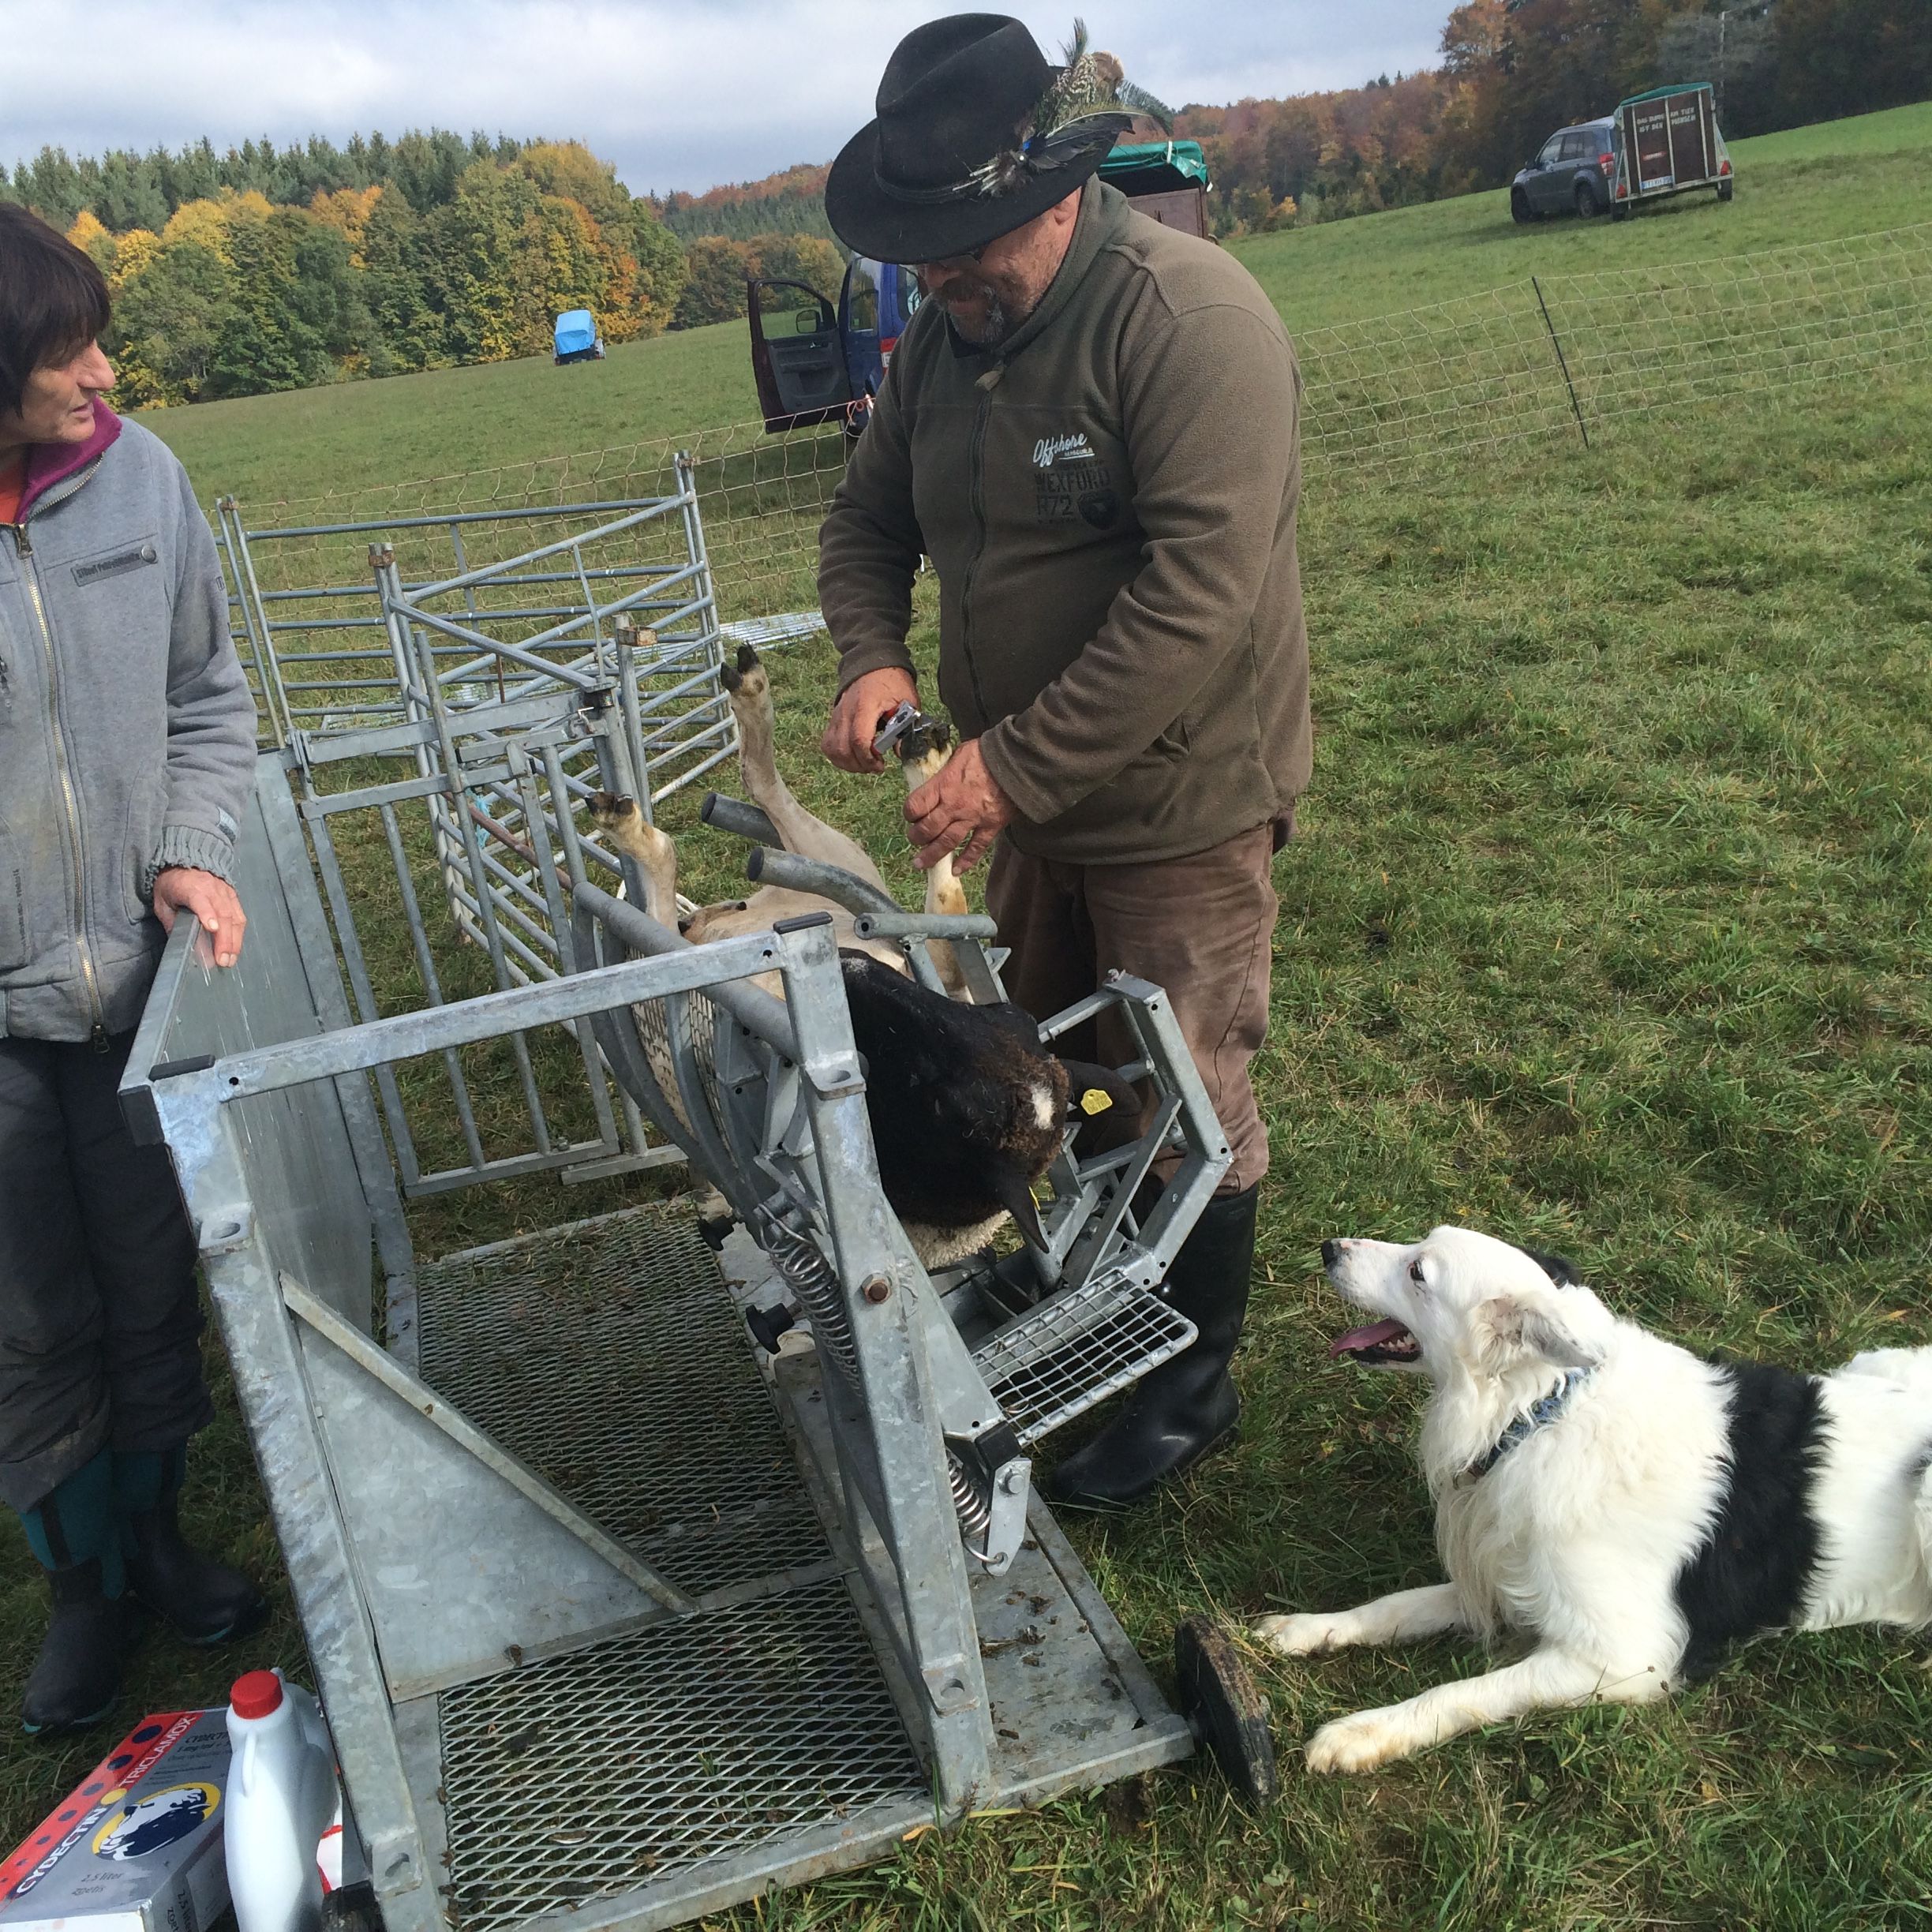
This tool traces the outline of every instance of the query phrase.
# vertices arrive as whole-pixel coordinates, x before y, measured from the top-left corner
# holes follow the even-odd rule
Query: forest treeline
[[[1451,11],[1441,37],[1440,67],[1373,80],[1359,88],[1180,110],[1174,133],[1202,142],[1211,170],[1211,218],[1219,238],[1312,223],[1504,184],[1555,127],[1607,112],[1622,98],[1668,80],[1707,80],[1716,89],[1726,133],[1739,137],[1932,98],[1932,0],[1471,0]],[[822,211],[825,167],[797,167],[754,182],[665,197],[653,206],[687,245],[701,235],[742,240],[772,232],[829,235]]]
[[[73,159],[52,148],[0,175],[0,196],[29,204],[86,249],[108,275],[117,299],[111,338],[124,403],[177,402],[546,352],[557,311],[588,306],[609,343],[743,315],[747,274],[802,281],[835,295],[842,261],[824,216],[822,165],[693,194],[633,197],[607,163],[578,142],[522,141],[434,131],[278,148],[266,141]],[[1182,109],[1175,133],[1201,141],[1210,163],[1213,226],[1221,237],[1303,225],[1502,184],[1549,131],[1664,80],[1710,80],[1727,134],[1747,135],[1932,97],[1932,0],[1466,0],[1447,17],[1439,67],[1345,90]]]
[[[1708,80],[1717,92],[1720,126],[1736,138],[1932,98],[1932,0],[1469,0],[1451,12],[1442,38],[1440,67],[1339,92],[1182,110],[1175,131],[1201,140],[1210,166],[1215,228],[1222,236],[1325,220],[1504,184],[1557,126],[1610,112],[1620,99],[1668,81]]]
[[[775,234],[801,234],[835,241],[825,214],[822,193],[829,168],[826,165],[799,165],[755,182],[715,187],[699,195],[676,192],[652,200],[653,210],[668,228],[685,242],[714,236],[745,242]]]
[[[123,405],[189,402],[545,352],[559,309],[589,306],[612,343],[663,331],[690,280],[683,244],[616,179],[613,167],[578,143],[518,142],[435,132],[279,149],[264,141],[218,155],[207,141],[181,153],[119,154],[76,161],[51,150],[0,178],[0,188],[60,227],[103,268],[115,298],[107,347],[116,365]]]

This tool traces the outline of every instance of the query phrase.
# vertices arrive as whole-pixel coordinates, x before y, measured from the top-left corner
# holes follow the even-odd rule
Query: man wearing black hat
[[[1246,271],[1212,245],[1159,226],[1095,178],[1102,159],[1136,112],[1165,113],[1080,33],[1056,69],[1016,20],[964,14],[919,28],[894,51],[878,95],[878,117],[841,152],[827,181],[826,211],[840,238],[864,256],[915,264],[927,298],[905,329],[821,534],[820,601],[841,655],[840,691],[822,748],[844,769],[878,771],[871,742],[882,718],[916,692],[907,638],[912,582],[923,553],[937,567],[941,605],[939,686],[963,741],[951,762],[905,807],[923,866],[951,851],[962,868],[993,846],[986,900],[1013,954],[1005,976],[1013,998],[1036,1015],[1061,1009],[1118,968],[1163,985],[1230,1142],[1231,1169],[1172,1267],[1163,1292],[1198,1328],[1194,1346],[1143,1380],[1123,1414],[1042,1485],[1056,1501],[1121,1504],[1144,1495],[1231,1434],[1240,1406],[1227,1370],[1245,1315],[1267,1141],[1247,1072],[1265,1030],[1275,900],[1269,872],[1309,773],[1308,667],[1295,545],[1299,376],[1282,322]]]

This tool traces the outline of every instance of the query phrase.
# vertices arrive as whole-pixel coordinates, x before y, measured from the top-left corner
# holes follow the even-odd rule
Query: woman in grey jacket
[[[90,259],[24,208],[0,203],[0,1496],[21,1514],[30,1545],[50,1576],[54,1614],[23,1699],[25,1728],[42,1732],[95,1721],[111,1708],[140,1603],[199,1643],[223,1640],[259,1622],[264,1603],[248,1578],[198,1554],[182,1539],[176,1517],[187,1442],[212,1413],[200,1366],[195,1247],[164,1151],[135,1146],[120,1116],[116,1090],[164,936],[183,909],[200,919],[215,964],[238,957],[245,923],[230,881],[234,841],[254,766],[254,708],[228,634],[227,601],[213,541],[180,465],[156,437],[118,418],[100,399],[114,378],[96,343],[109,318],[108,288]]]

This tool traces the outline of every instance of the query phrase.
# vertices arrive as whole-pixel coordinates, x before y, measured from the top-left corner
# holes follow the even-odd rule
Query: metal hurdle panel
[[[268,811],[292,824],[294,852],[310,863],[323,899],[313,945],[341,959],[350,1009],[358,1022],[445,1005],[466,995],[553,979],[560,970],[558,931],[567,927],[567,878],[558,841],[616,889],[624,882],[621,861],[578,829],[586,796],[601,785],[629,788],[622,709],[606,689],[565,706],[541,695],[324,737],[302,737],[289,752],[261,754],[257,788]],[[612,1080],[586,1021],[574,1027],[574,1052],[553,1035],[535,1044],[519,1030],[461,1054],[452,1048],[406,1073],[377,1069],[374,1082],[404,1194],[411,1197],[546,1170],[571,1184],[681,1160],[682,1155]],[[517,799],[517,823],[505,824],[491,787]]]
[[[254,682],[267,739],[286,747],[301,732],[327,734],[414,717],[406,688],[414,674],[399,660],[388,610],[396,603],[416,604],[445,700],[453,709],[546,689],[558,668],[592,665],[612,646],[611,622],[626,611],[680,658],[704,650],[720,662],[723,639],[691,460],[681,455],[672,465],[676,489],[658,496],[252,528],[235,498],[219,500],[215,523],[229,579],[235,639]],[[692,717],[672,713],[654,721],[663,784],[698,775],[686,767],[717,751],[719,707]],[[387,586],[370,575],[376,553],[386,549],[397,567]]]
[[[883,1853],[915,1825],[1103,1782],[1184,1756],[1193,1745],[1025,1478],[1028,1471],[964,1305],[925,1276],[881,1192],[829,920],[694,948],[597,886],[567,814],[559,821],[571,901],[564,974],[421,1009],[354,1020],[283,758],[266,756],[240,856],[250,942],[234,971],[203,971],[190,919],[170,938],[122,1089],[130,1114],[169,1146],[189,1210],[388,1932],[662,1926]],[[414,1256],[371,1084],[515,1038],[577,1052],[583,1024],[629,1089],[742,1211],[723,1271],[686,1224],[638,1208],[430,1261]],[[1140,1167],[1144,1145],[1092,1172],[1070,1164],[1049,1217],[1058,1239],[1084,1198],[1095,1260],[1073,1294],[1160,1265],[1226,1161],[1205,1104],[1152,989],[1114,987],[1138,1017],[1160,1140],[1181,1166],[1143,1230],[1108,1193]],[[780,1294],[801,1299],[811,1345],[753,1350],[738,1311]],[[932,935],[972,944],[984,923],[961,921]],[[782,1005],[750,982],[777,973]]]
[[[724,646],[690,459],[677,458],[672,493],[635,500],[530,507],[251,530],[233,498],[218,504],[218,526],[230,582],[238,643],[249,668],[268,739],[298,751],[304,774],[337,743],[397,722],[433,726],[412,749],[419,777],[451,766],[443,722],[479,710],[602,690],[616,691],[627,773],[646,811],[734,754],[736,727],[719,679]],[[515,786],[471,773],[466,811],[453,801],[432,803],[452,917],[485,944],[478,889],[465,875],[466,820],[504,833],[500,859],[519,854],[525,802]]]
[[[643,499],[250,530],[234,499],[222,501],[218,520],[238,626],[269,735],[284,747],[360,1019],[381,1010],[356,911],[356,885],[373,876],[389,881],[388,910],[408,931],[421,995],[442,1004],[446,978],[472,979],[466,961],[443,959],[424,904],[441,902],[459,938],[477,949],[500,990],[559,972],[557,825],[601,785],[636,795],[646,811],[736,753],[736,726],[720,680],[724,647],[691,461],[679,457],[670,493]],[[463,1145],[425,1166],[393,1074],[378,1080],[404,1189],[413,1195],[537,1166],[586,1179],[680,1157],[605,1076],[586,1029],[580,1029],[590,1121],[554,1133],[525,1041],[509,1040],[522,1109],[514,1145],[489,1150],[458,1055],[446,1056],[448,1112]],[[427,816],[433,872],[419,881],[406,848],[416,842],[405,822]],[[356,853],[361,822],[379,825],[387,852]],[[350,581],[348,560],[360,554],[368,575]],[[301,565],[271,568],[286,553]]]

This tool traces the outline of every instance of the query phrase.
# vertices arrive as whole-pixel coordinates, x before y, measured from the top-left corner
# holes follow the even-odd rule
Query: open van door
[[[920,298],[915,279],[909,268],[854,256],[848,264],[837,305],[802,283],[754,279],[747,280],[747,303],[754,376],[766,429],[769,433],[813,425],[842,416],[848,434],[859,433],[898,339]]]
[[[844,418],[854,397],[837,309],[830,301],[801,283],[747,279],[747,302],[754,373],[765,429],[773,433]]]

